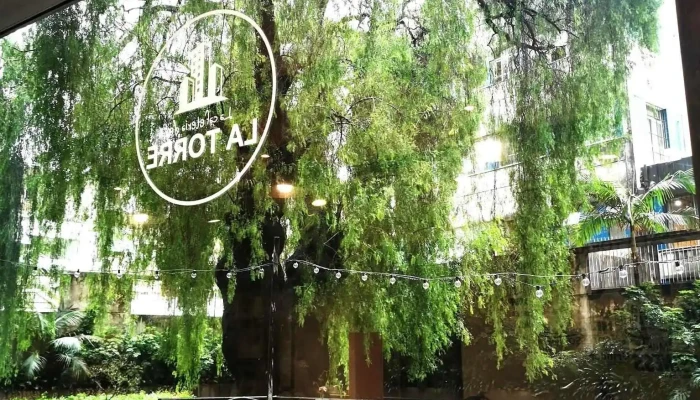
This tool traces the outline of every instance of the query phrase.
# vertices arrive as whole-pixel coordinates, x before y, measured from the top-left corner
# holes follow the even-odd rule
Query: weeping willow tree
[[[571,264],[568,254],[568,232],[563,222],[571,212],[577,211],[585,200],[579,171],[596,149],[586,146],[595,141],[611,137],[622,122],[623,111],[627,101],[625,86],[628,69],[628,57],[634,45],[654,49],[656,44],[658,0],[627,1],[607,0],[559,0],[543,2],[522,0],[476,0],[489,32],[488,45],[495,57],[507,55],[506,80],[496,88],[505,94],[507,108],[496,123],[498,135],[512,146],[519,161],[511,175],[517,209],[510,228],[511,252],[517,256],[512,267],[520,273],[539,275],[570,274]],[[519,349],[527,349],[525,364],[527,376],[531,379],[546,371],[551,365],[551,359],[539,344],[544,331],[563,334],[570,321],[571,295],[570,286],[557,280],[541,301],[531,296],[518,296],[513,306],[516,316],[514,330]],[[495,343],[505,343],[505,331],[496,328],[494,335]],[[490,315],[500,327],[504,313]],[[545,319],[545,305],[556,304]],[[503,303],[503,297],[493,296],[491,300]],[[550,282],[540,281],[537,285],[550,286]],[[531,292],[531,287],[520,285]]]
[[[509,270],[535,274],[568,273],[569,267],[562,222],[578,197],[575,164],[586,141],[609,132],[615,122],[609,111],[622,97],[627,55],[634,40],[645,39],[655,20],[655,1],[561,1],[549,3],[513,1],[365,1],[351,2],[305,1],[180,1],[174,4],[148,0],[134,7],[107,0],[93,0],[68,8],[38,23],[17,48],[6,48],[2,59],[21,73],[3,76],[3,85],[25,94],[28,106],[15,114],[4,113],[3,143],[20,143],[24,150],[24,192],[32,218],[59,230],[68,210],[77,208],[86,190],[91,191],[103,274],[88,279],[92,307],[101,311],[132,283],[115,277],[115,259],[122,272],[147,275],[152,267],[160,271],[163,294],[177,302],[184,315],[171,320],[172,343],[181,380],[191,384],[197,380],[208,301],[218,289],[225,301],[221,327],[223,356],[235,376],[240,335],[237,316],[244,307],[235,294],[244,290],[293,291],[299,319],[318,318],[330,353],[330,367],[347,366],[349,332],[380,333],[385,354],[397,353],[409,360],[409,376],[419,379],[438,366],[437,356],[459,336],[467,343],[470,335],[461,318],[464,310],[484,309],[500,358],[506,353],[506,320],[516,315],[515,338],[528,355],[525,365],[531,378],[546,371],[550,362],[537,340],[545,328],[545,310],[552,304],[551,330],[563,330],[569,322],[569,286],[560,284],[540,301],[523,285],[495,288],[484,278],[470,278],[470,273]],[[240,182],[224,196],[204,206],[182,207],[165,202],[150,189],[139,169],[133,133],[135,119],[142,121],[144,150],[162,128],[171,127],[176,104],[172,75],[155,73],[144,95],[146,75],[166,40],[189,18],[217,8],[237,9],[257,21],[272,44],[277,71],[278,97],[273,104],[274,116],[263,151],[271,157],[256,160]],[[475,19],[483,19],[502,48],[517,47],[520,60],[510,93],[517,117],[503,124],[506,137],[516,145],[522,162],[515,175],[518,209],[510,244],[499,229],[486,228],[470,245],[474,249],[458,263],[450,263],[456,239],[449,220],[462,160],[471,149],[479,118],[473,108],[486,73],[475,38]],[[239,22],[227,27],[235,34],[214,52],[219,59],[235,60],[236,79],[226,79],[223,92],[236,103],[229,114],[234,121],[251,121],[271,102],[270,60],[261,41]],[[234,156],[166,167],[153,172],[153,181],[179,199],[197,199],[216,191],[241,168],[250,151],[241,147]],[[458,291],[451,282],[434,282],[426,291],[418,281],[397,283],[351,274],[340,279],[284,261],[301,260],[332,268],[425,276],[464,275],[466,284]],[[551,36],[569,31],[567,67],[559,72],[546,62]],[[1,194],[14,219],[19,215],[23,187],[13,180],[15,191]],[[138,245],[128,256],[114,254],[115,239],[125,234]],[[21,297],[18,275],[12,275],[12,294],[1,298],[4,308],[18,310],[12,299]],[[147,213],[152,218],[139,228],[130,225],[129,213]],[[257,273],[227,274],[270,262],[262,280]],[[294,184],[292,196],[282,196],[272,189],[279,182]],[[510,259],[493,259],[494,252],[517,254]],[[139,94],[144,94],[140,115],[134,115]],[[8,343],[13,332],[2,331],[1,342]],[[313,199],[326,199],[325,207],[313,206]],[[200,270],[194,280],[188,270]]]

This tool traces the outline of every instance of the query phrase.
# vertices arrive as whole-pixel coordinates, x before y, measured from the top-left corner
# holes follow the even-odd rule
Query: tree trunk
[[[636,239],[636,235],[633,227],[631,225],[630,229],[631,243],[631,257],[633,265],[632,270],[634,279],[634,283],[637,287],[641,284],[640,277],[639,268],[641,268],[640,259],[637,246]]]
[[[284,317],[274,312],[276,301],[279,297],[283,284],[277,275],[278,265],[265,267],[264,279],[252,279],[248,272],[235,275],[235,295],[229,300],[229,287],[232,283],[226,276],[227,269],[226,260],[222,259],[217,266],[217,285],[222,294],[224,307],[222,318],[222,351],[225,362],[237,386],[239,395],[269,395],[268,377],[273,377],[273,381],[279,380],[274,368],[276,355],[274,351],[274,345],[280,324],[275,321]],[[280,98],[287,92],[291,84],[284,61],[278,55],[280,51],[274,51],[276,63],[279,67],[277,79],[279,84],[279,96],[275,103],[275,115],[268,133],[267,146],[272,157],[268,163],[268,170],[272,183],[278,177],[276,171],[282,170],[281,166],[296,165],[294,157],[287,149],[289,124],[286,112],[281,106]],[[269,211],[261,227],[261,237],[241,240],[230,234],[230,241],[235,269],[243,269],[251,266],[253,251],[251,240],[261,240],[266,256],[264,263],[273,262],[273,251],[278,256],[284,247],[286,232],[280,221],[283,214],[284,200],[279,200],[275,208]],[[256,219],[256,207],[250,173],[239,185],[236,202],[241,208],[237,215],[227,215],[227,227]],[[273,47],[277,48],[274,8],[271,0],[263,0],[261,4],[261,27]],[[255,79],[259,94],[263,92],[270,66],[265,63],[256,68]],[[259,54],[268,55],[263,43],[259,40]],[[293,181],[293,176],[283,176],[284,181]]]

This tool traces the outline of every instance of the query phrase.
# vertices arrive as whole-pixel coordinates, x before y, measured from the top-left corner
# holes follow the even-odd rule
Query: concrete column
[[[578,314],[574,316],[575,323],[579,328],[583,336],[580,347],[584,349],[591,348],[595,345],[596,340],[591,318],[589,292],[588,288],[585,287],[578,281],[573,282],[574,293]],[[583,271],[588,272],[587,263],[588,254],[584,252],[576,254],[576,265],[573,271]]]
[[[356,399],[382,399],[384,390],[383,369],[383,359],[381,338],[376,334],[370,334],[370,338],[369,349],[365,349],[365,334],[361,333],[351,333],[349,340],[349,397]],[[369,364],[367,361],[369,357]]]

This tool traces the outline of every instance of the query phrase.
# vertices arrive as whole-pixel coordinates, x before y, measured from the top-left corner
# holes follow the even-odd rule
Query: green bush
[[[100,341],[90,348],[86,348],[83,353],[91,375],[91,379],[98,387],[133,391],[140,387],[151,387],[174,386],[173,368],[161,354],[161,338],[157,330],[133,336],[129,335],[122,335]]]
[[[167,399],[176,398],[185,398],[192,397],[192,393],[180,392],[157,392],[151,393],[139,392],[141,393],[115,395],[109,394],[99,394],[95,395],[91,394],[80,393],[68,396],[52,397],[46,394],[35,400],[155,400],[169,398]],[[16,397],[10,397],[10,400],[24,400],[24,399]]]

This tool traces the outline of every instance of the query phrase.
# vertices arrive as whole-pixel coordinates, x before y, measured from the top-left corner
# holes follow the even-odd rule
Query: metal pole
[[[274,238],[272,261],[272,269],[269,274],[270,294],[269,324],[268,337],[268,369],[267,373],[268,383],[268,387],[267,400],[273,400],[274,384],[274,314],[276,307],[275,308],[274,291],[274,276],[276,268],[279,266],[279,257],[278,250],[280,239],[279,235]]]

